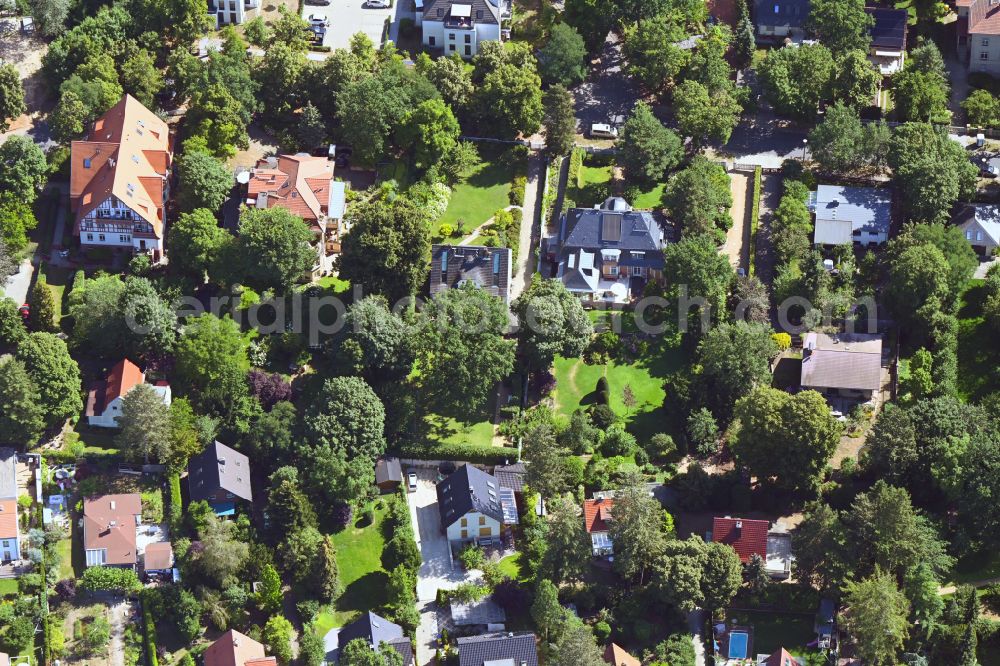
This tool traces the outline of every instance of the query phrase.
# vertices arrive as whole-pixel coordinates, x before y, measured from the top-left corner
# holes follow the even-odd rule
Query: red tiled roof
[[[205,666],[273,666],[276,662],[275,657],[266,657],[264,648],[262,644],[235,630],[229,630],[205,650],[203,657]]]
[[[315,222],[328,213],[329,193],[334,171],[333,163],[327,158],[306,155],[279,155],[276,161],[261,160],[251,174],[247,191],[248,198],[260,199],[261,195],[266,195],[266,207],[283,207],[307,221]]]
[[[141,515],[141,497],[139,493],[106,495],[85,499],[83,507],[84,550],[106,550],[105,565],[134,565],[137,560],[136,543],[136,517]]]
[[[611,518],[611,511],[614,505],[614,499],[599,499],[585,500],[584,505],[584,512],[585,528],[588,533],[601,532],[605,532],[609,531],[608,523]]]
[[[0,500],[0,538],[18,538],[18,527],[17,504],[16,499],[8,499],[4,500]]]
[[[86,409],[86,416],[93,416],[103,414],[108,405],[117,398],[125,395],[135,386],[144,382],[144,375],[137,365],[126,359],[124,359],[111,368],[106,379],[96,383],[92,386],[89,392]]]
[[[783,648],[779,648],[776,652],[769,656],[767,660],[763,662],[764,666],[798,666],[799,662],[789,653]]]
[[[609,643],[604,652],[603,659],[611,666],[641,666],[641,661],[636,658],[615,643]]]
[[[735,0],[706,0],[709,15],[713,17],[735,29],[739,16]]]
[[[766,559],[767,547],[767,538],[769,527],[769,520],[755,520],[736,518],[726,518],[714,517],[713,522],[712,538],[714,542],[727,544],[733,547],[743,563],[748,562],[754,553]]]
[[[171,568],[173,564],[173,554],[171,542],[158,542],[147,545],[144,554],[144,571],[161,571]]]
[[[1000,34],[1000,3],[996,3],[991,0],[974,0],[970,3],[969,30],[969,34],[980,34],[995,35]]]

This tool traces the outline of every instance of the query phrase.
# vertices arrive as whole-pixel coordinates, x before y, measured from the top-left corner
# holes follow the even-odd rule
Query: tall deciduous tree
[[[416,345],[418,366],[421,372],[421,385],[436,408],[448,412],[465,407],[474,410],[485,404],[495,385],[513,371],[515,342],[504,338],[508,316],[507,307],[501,300],[478,287],[470,284],[460,288],[444,290],[429,301],[421,312],[420,329]]]
[[[392,306],[402,298],[412,296],[425,278],[429,251],[429,237],[428,222],[423,210],[403,196],[390,201],[377,197],[362,204],[352,206],[348,213],[351,229],[344,238],[339,262],[340,276],[354,284],[363,284],[369,292],[385,296]]]
[[[0,192],[11,192],[24,201],[33,202],[39,188],[45,180],[47,165],[44,153],[30,138],[15,135],[9,137],[0,147]]]
[[[547,547],[540,563],[538,575],[557,584],[579,580],[585,572],[592,552],[591,543],[579,515],[578,505],[570,495],[552,497],[546,504],[548,512],[547,521]]]
[[[675,112],[681,133],[699,143],[711,141],[722,143],[728,142],[733,130],[738,123],[742,112],[742,105],[735,98],[728,86],[720,89],[713,94],[702,84],[693,80],[687,80],[674,90]]]
[[[0,132],[6,132],[9,127],[9,121],[15,119],[25,112],[24,91],[17,69],[11,64],[0,65]]]
[[[555,644],[552,656],[548,662],[554,666],[601,666],[606,663],[596,642],[593,631],[575,616],[568,620],[568,626],[564,628],[558,640]]]
[[[645,581],[647,572],[656,558],[663,551],[668,537],[663,530],[662,509],[657,501],[650,496],[644,485],[638,477],[628,479],[626,486],[616,493],[612,520],[609,527],[609,533],[614,549],[614,567],[627,579],[637,579],[641,586]]]
[[[210,314],[204,314],[186,322],[176,350],[176,362],[177,376],[181,384],[192,394],[193,402],[206,411],[216,411],[221,414],[233,413],[235,405],[250,397],[245,378],[250,365],[247,355],[248,343],[235,322],[230,317],[220,318]]]
[[[865,12],[865,0],[812,0],[809,13],[809,23],[822,42],[836,54],[852,50],[868,50],[871,40],[869,30],[874,24],[873,18]]]
[[[241,215],[239,234],[232,256],[235,273],[242,282],[259,290],[275,289],[285,292],[312,268],[316,253],[310,246],[312,234],[303,219],[283,208],[275,207],[266,209],[245,209]]]
[[[839,56],[836,60],[836,75],[832,84],[834,96],[845,103],[856,108],[865,108],[873,105],[882,79],[880,72],[868,59],[868,50],[851,50]]]
[[[182,213],[171,229],[168,239],[171,266],[176,266],[199,282],[204,279],[205,274],[215,263],[226,243],[231,241],[231,236],[226,230],[220,227],[212,211],[204,208],[199,208],[187,213]]]
[[[888,162],[893,171],[894,180],[903,194],[902,200],[904,209],[909,219],[927,222],[948,222],[951,206],[958,200],[968,200],[974,194],[978,175],[977,168],[968,160],[963,147],[947,138],[947,132],[924,123],[907,123],[896,128],[889,145]]]
[[[732,226],[732,219],[729,212],[732,202],[729,177],[724,168],[699,155],[695,157],[687,167],[678,173],[670,180],[664,195],[664,201],[673,221],[681,226],[683,235],[696,235],[707,234],[718,237],[717,229],[723,233]]]
[[[543,280],[535,274],[529,287],[512,305],[511,309],[519,319],[520,325],[518,334],[521,352],[527,359],[529,364],[536,369],[548,369],[557,354],[568,357],[579,356],[590,341],[593,331],[593,325],[583,309],[579,299],[571,294],[559,280]]]
[[[639,102],[622,129],[618,144],[618,161],[625,170],[628,177],[643,183],[654,183],[660,181],[669,169],[673,169],[680,161],[682,154],[682,143],[676,133],[666,127],[656,119],[648,105]]]
[[[770,361],[777,353],[777,347],[771,336],[771,329],[766,325],[737,322],[733,324],[724,323],[714,327],[704,337],[698,347],[697,357],[702,369],[702,377],[705,384],[705,395],[710,396],[714,413],[721,418],[728,417],[737,399],[747,395],[756,387],[770,385]]]
[[[733,452],[739,464],[743,465],[752,475],[763,481],[772,481],[779,487],[801,491],[814,489],[822,472],[838,444],[842,428],[831,415],[825,399],[814,391],[805,391],[793,396],[785,392],[765,386],[760,386],[738,401],[735,412],[742,425]]]
[[[739,556],[731,545],[715,542],[705,544],[706,562],[701,582],[701,588],[706,608],[713,611],[727,607],[742,583],[742,565]]]
[[[550,31],[549,40],[540,51],[540,63],[539,68],[541,76],[549,83],[557,83],[567,86],[572,86],[582,81],[586,73],[585,62],[587,52],[583,37],[574,27],[566,23],[557,23]]]
[[[81,395],[81,379],[78,365],[70,356],[66,343],[53,334],[44,332],[31,333],[20,345],[14,357],[23,363],[27,372],[37,387],[40,395],[40,404],[44,410],[47,425],[54,425],[80,412],[83,407]]]
[[[759,69],[765,95],[778,113],[804,119],[812,119],[818,110],[819,103],[829,95],[835,68],[833,58],[828,48],[820,44],[813,44],[770,50]]]
[[[531,607],[530,612],[533,620],[542,633],[543,639],[547,642],[558,635],[567,619],[567,610],[560,605],[558,599],[558,591],[556,587],[551,581],[543,579],[538,581],[536,588],[535,600]]]
[[[29,202],[20,195],[13,192],[0,192],[0,237],[9,252],[20,253],[28,246],[28,232],[34,229],[38,224]],[[4,273],[5,278],[8,273]]]
[[[628,59],[628,70],[631,76],[636,79],[649,91],[658,93],[673,83],[690,61],[690,50],[679,48],[678,44],[687,36],[684,27],[678,21],[678,17],[666,13],[645,18],[632,25],[627,25],[624,30],[624,49]]]
[[[438,163],[456,144],[460,129],[450,107],[439,99],[425,100],[406,115],[402,124],[396,130],[400,145],[412,147],[418,165],[427,168]]]
[[[185,213],[199,209],[206,209],[213,212],[219,210],[234,184],[233,174],[222,161],[207,153],[195,151],[184,154],[176,162],[180,191],[178,197],[180,206]]]

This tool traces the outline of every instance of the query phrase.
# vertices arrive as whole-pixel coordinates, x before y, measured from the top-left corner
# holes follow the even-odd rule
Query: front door
[[[140,239],[140,249],[141,251],[145,251],[147,249],[146,245],[146,241],[144,239]]]

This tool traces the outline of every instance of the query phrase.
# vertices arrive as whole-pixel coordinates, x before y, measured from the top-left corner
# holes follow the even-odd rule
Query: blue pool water
[[[733,632],[729,634],[728,659],[743,659],[747,658],[748,646],[748,634],[743,632]]]

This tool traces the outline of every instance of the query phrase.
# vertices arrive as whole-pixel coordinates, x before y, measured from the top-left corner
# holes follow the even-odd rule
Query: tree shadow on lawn
[[[994,343],[995,334],[992,328],[983,318],[983,306],[987,293],[986,286],[980,283],[969,288],[962,296],[962,303],[959,313],[958,347],[957,351],[959,371],[957,379],[959,394],[967,399],[977,400],[998,389],[998,383],[992,369],[1000,362],[1000,352]]]
[[[354,611],[361,612],[383,606],[387,600],[386,590],[388,582],[388,574],[383,571],[375,571],[364,575],[347,586],[335,602],[336,610],[340,612],[347,612]]]
[[[511,183],[514,177],[525,174],[526,168],[525,161],[514,148],[503,149],[491,146],[487,147],[479,145],[479,153],[483,164],[465,181],[470,185],[477,188],[487,188],[506,183]]]

